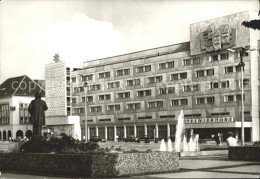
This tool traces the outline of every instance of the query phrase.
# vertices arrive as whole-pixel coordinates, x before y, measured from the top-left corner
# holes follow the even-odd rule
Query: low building
[[[28,111],[28,107],[30,103],[35,98],[35,94],[38,90],[43,96],[45,96],[45,92],[44,88],[33,80],[28,77],[29,76],[23,75],[25,76],[21,76],[10,78],[3,82],[0,86],[0,140],[7,140],[11,137],[14,139],[18,137],[24,138],[25,137],[32,137],[32,126],[30,120],[30,115]]]
[[[72,72],[72,98],[72,114],[81,116],[81,123],[82,131],[88,130],[87,137],[99,135],[109,140],[115,140],[116,136],[125,137],[133,135],[137,137],[149,136],[155,138],[167,138],[175,134],[177,120],[180,110],[184,110],[185,124],[187,135],[191,129],[203,139],[209,139],[214,135],[222,132],[224,140],[228,131],[234,132],[237,138],[241,139],[241,118],[242,114],[241,103],[242,95],[244,99],[244,117],[245,141],[259,141],[259,62],[258,51],[252,51],[242,56],[245,65],[243,85],[245,94],[241,95],[241,78],[240,57],[238,51],[244,47],[248,49],[256,48],[259,37],[259,32],[242,26],[242,22],[258,18],[257,13],[248,11],[196,23],[190,25],[190,42],[186,42],[123,55],[84,62],[83,69]]]

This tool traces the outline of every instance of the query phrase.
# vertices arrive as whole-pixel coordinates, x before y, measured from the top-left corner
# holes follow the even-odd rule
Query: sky
[[[243,11],[254,10],[259,11],[259,4],[258,0],[152,0],[2,0],[0,3],[0,84],[8,78],[23,75],[27,75],[33,79],[44,79],[45,71],[45,65],[53,62],[53,56],[58,53],[61,60],[74,67],[83,67],[83,62],[96,59],[129,53],[189,41],[189,25],[198,22]]]

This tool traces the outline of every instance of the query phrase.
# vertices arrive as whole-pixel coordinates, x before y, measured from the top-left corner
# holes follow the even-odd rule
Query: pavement
[[[218,154],[220,155],[209,156],[209,155],[205,156],[183,157],[180,158],[180,170],[173,172],[169,173],[151,174],[122,177],[117,178],[260,178],[260,162],[254,161],[235,161],[229,160],[227,154]],[[144,151],[149,149],[157,152],[159,144],[150,144],[152,145],[144,144],[137,144],[131,143],[127,144],[119,143],[113,144],[115,143],[103,143],[101,147],[110,146],[112,145],[116,147],[121,146],[123,149],[128,148],[128,150],[137,149],[141,149]],[[6,179],[12,178],[17,179],[15,178],[22,179],[24,178],[29,179],[55,179],[68,178],[66,177],[39,176],[33,175],[21,174],[15,173],[1,172],[0,179],[8,178]],[[200,146],[206,148],[211,146]],[[221,146],[222,148],[226,146]]]
[[[185,157],[180,157],[180,170],[175,172],[167,173],[154,174],[122,177],[117,178],[260,178],[260,162],[244,161],[233,161],[229,160],[227,155],[220,155],[216,156],[207,156]],[[2,172],[0,178],[2,179],[7,178],[7,179],[11,178],[18,179],[55,179],[68,178],[66,177],[39,176],[23,174]]]

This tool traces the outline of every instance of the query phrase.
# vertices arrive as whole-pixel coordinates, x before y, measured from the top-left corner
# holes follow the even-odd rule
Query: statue
[[[53,56],[54,60],[53,58],[54,62],[59,62],[60,60],[59,54],[57,53]]]
[[[28,110],[31,116],[31,119],[33,127],[33,135],[32,137],[36,136],[40,136],[42,135],[41,133],[42,125],[45,125],[45,116],[44,111],[48,109],[48,108],[45,101],[41,100],[42,94],[38,92],[36,92],[35,97],[35,99],[31,101],[30,106],[29,104]]]

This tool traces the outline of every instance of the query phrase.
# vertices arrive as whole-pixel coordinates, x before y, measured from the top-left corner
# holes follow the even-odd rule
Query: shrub
[[[74,139],[74,138],[65,134],[61,134],[61,136],[53,138],[48,139],[44,137],[38,136],[32,138],[32,139],[21,146],[20,151],[30,153],[47,153],[51,152],[60,153],[72,153],[96,151],[99,149],[99,145],[95,142],[92,142],[84,143]]]
[[[259,146],[260,148],[260,141],[257,141],[253,143],[253,146]]]

